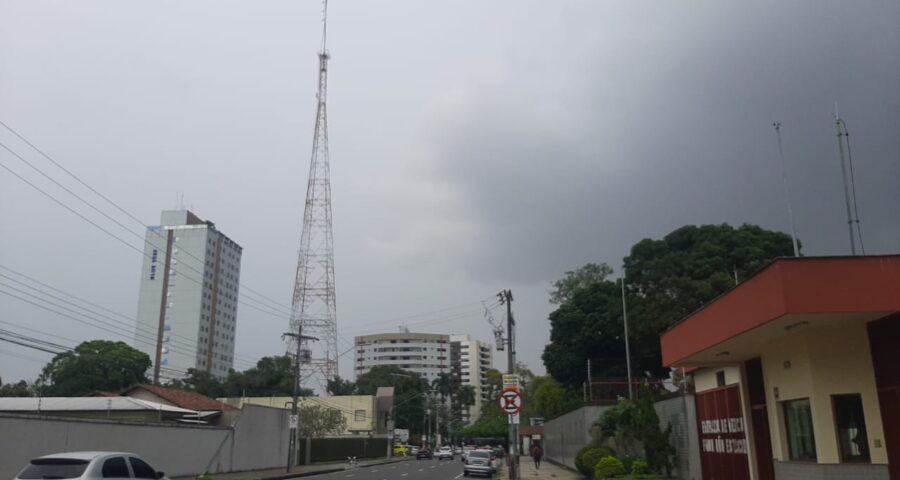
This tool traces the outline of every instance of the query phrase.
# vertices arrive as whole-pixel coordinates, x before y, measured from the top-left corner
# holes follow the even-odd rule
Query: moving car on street
[[[74,479],[87,480],[98,480],[106,478],[128,478],[158,480],[168,480],[164,473],[156,470],[136,454],[124,452],[72,452],[48,455],[32,459],[26,467],[16,476],[14,480]]]
[[[469,452],[464,463],[464,476],[477,475],[483,475],[488,477],[492,476],[494,472],[494,468],[492,464],[491,452],[484,450],[474,450]]]
[[[416,454],[416,459],[418,460],[424,458],[429,459],[433,459],[434,457],[432,451],[427,447],[421,447]]]
[[[453,449],[449,446],[440,447],[436,455],[438,460],[446,459],[453,460]]]

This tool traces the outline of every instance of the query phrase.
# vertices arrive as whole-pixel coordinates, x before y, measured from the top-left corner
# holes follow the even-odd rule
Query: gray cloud
[[[900,65],[900,6],[895,2],[695,2],[688,5],[581,2],[383,2],[331,1],[330,124],[340,333],[344,349],[354,334],[408,323],[420,330],[469,333],[488,341],[491,337],[477,302],[504,288],[513,288],[521,327],[519,355],[540,372],[540,352],[548,337],[546,291],[550,281],[588,261],[619,262],[629,246],[645,236],[657,237],[686,223],[748,222],[787,229],[771,121],[782,120],[798,231],[808,254],[846,253],[842,192],[830,111],[836,99],[851,129],[863,231],[870,252],[896,252],[900,233]],[[96,0],[65,6],[45,1],[0,2],[0,116],[89,182],[151,225],[179,193],[245,248],[241,282],[285,304],[290,301],[312,129],[319,26],[318,2],[150,2],[141,4]],[[0,171],[0,262],[130,316],[136,309],[140,256],[91,228]],[[59,336],[68,343],[111,335],[0,296],[0,318]],[[240,307],[236,351],[247,357],[278,354],[287,320]],[[48,355],[0,344],[0,376],[33,379]],[[404,316],[464,303],[458,315]],[[18,161],[0,152],[1,162],[22,170]]]

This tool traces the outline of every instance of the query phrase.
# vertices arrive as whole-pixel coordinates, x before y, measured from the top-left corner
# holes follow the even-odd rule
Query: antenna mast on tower
[[[315,125],[298,260],[292,302],[290,330],[302,336],[290,340],[289,351],[293,351],[297,340],[301,342],[301,359],[307,372],[302,378],[311,386],[317,386],[324,392],[327,381],[334,379],[337,374],[337,333],[330,174],[326,105],[327,83],[327,64],[330,56],[326,47],[327,23],[327,0],[323,0],[323,27],[319,59],[317,105]],[[307,335],[316,337],[321,341],[313,346],[303,339]]]

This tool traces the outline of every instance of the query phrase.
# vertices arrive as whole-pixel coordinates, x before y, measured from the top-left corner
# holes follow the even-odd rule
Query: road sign
[[[516,374],[503,374],[502,376],[503,386],[505,387],[510,386],[514,386],[518,387],[519,383],[519,376]]]
[[[289,428],[294,429],[296,429],[298,425],[298,415],[290,415],[289,418]]]
[[[523,400],[521,395],[518,391],[518,389],[513,389],[507,388],[502,391],[498,398],[498,400],[501,410],[508,415],[513,415],[517,414],[521,411],[523,404]]]
[[[513,415],[508,415],[509,424],[518,425],[520,422],[520,418],[519,414],[511,414]]]

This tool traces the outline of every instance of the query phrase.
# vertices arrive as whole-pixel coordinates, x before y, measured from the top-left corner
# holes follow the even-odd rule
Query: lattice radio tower
[[[319,58],[317,107],[305,207],[293,296],[290,329],[299,336],[290,340],[289,351],[299,351],[304,372],[300,379],[309,386],[318,386],[321,391],[325,390],[326,381],[334,378],[337,374],[337,332],[330,176],[326,104],[327,82],[327,64],[330,57],[326,45],[327,23],[327,0],[323,0],[323,26]],[[307,336],[318,338],[316,343],[302,338]],[[301,342],[300,350],[294,350],[296,340]]]

